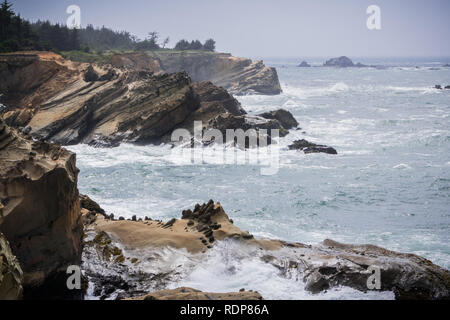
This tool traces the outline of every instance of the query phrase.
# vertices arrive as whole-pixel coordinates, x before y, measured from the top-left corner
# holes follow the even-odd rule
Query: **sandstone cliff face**
[[[193,81],[210,81],[216,85],[223,87],[233,94],[240,95],[256,93],[260,94],[273,95],[279,94],[282,92],[277,73],[275,68],[265,66],[262,61],[254,61],[244,58],[234,57],[229,54],[222,53],[200,52],[159,52],[156,51],[147,53],[153,58],[158,61],[162,72],[166,72],[170,73],[182,71],[186,71]]]
[[[18,261],[16,257],[12,253],[10,248],[9,243],[5,238],[1,232],[0,235],[0,300],[14,300],[21,299],[23,290],[22,286],[23,274],[22,270]]]
[[[196,205],[194,209],[182,211],[182,219],[173,219],[167,222],[155,221],[150,219],[114,220],[94,212],[95,218],[90,218],[86,229],[93,240],[88,242],[86,252],[84,256],[86,272],[92,276],[89,281],[112,284],[106,293],[100,289],[97,294],[107,298],[117,290],[121,296],[141,296],[138,289],[149,292],[164,289],[166,285],[182,279],[183,270],[173,265],[177,252],[187,259],[186,251],[193,254],[190,268],[202,263],[202,257],[206,258],[208,251],[223,241],[227,241],[227,248],[236,248],[238,257],[245,251],[250,257],[258,257],[262,263],[270,264],[276,268],[281,276],[299,282],[299,289],[304,288],[313,293],[319,293],[334,287],[345,286],[365,292],[369,290],[367,286],[368,279],[372,274],[370,267],[379,267],[381,278],[380,291],[392,291],[397,299],[450,299],[450,272],[417,255],[396,252],[372,245],[354,245],[344,244],[328,239],[317,245],[309,245],[255,237],[248,232],[238,228],[228,216],[221,205],[211,200],[203,205]],[[180,292],[166,292],[162,294],[157,293],[155,298],[170,297],[176,299]],[[160,259],[162,253],[171,251],[171,256],[166,263]],[[143,275],[141,266],[146,266],[145,270],[151,270],[151,274]],[[150,269],[147,264],[150,261],[159,261]],[[93,271],[106,270],[102,275]]]
[[[17,256],[24,273],[23,283],[25,296],[47,297],[54,295],[59,298],[63,298],[66,287],[66,266],[80,264],[81,256],[81,239],[83,230],[80,219],[80,208],[78,196],[77,181],[78,170],[75,165],[75,155],[59,146],[33,140],[28,136],[23,136],[15,130],[10,128],[0,119],[0,199],[2,206],[2,214],[0,218],[0,230],[9,242],[13,253]]]

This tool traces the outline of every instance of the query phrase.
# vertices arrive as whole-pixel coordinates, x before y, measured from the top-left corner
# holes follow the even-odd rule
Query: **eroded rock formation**
[[[23,283],[25,297],[51,297],[64,298],[66,293],[71,296],[76,293],[68,293],[66,289],[66,270],[68,265],[79,265],[81,260],[81,239],[83,230],[80,218],[80,209],[78,197],[77,180],[78,170],[75,165],[75,155],[60,146],[32,140],[30,136],[24,135],[8,127],[0,118],[0,199],[1,205],[0,230],[9,242],[13,253],[15,254],[24,272]]]
[[[381,291],[392,291],[397,299],[450,299],[450,272],[417,255],[394,252],[372,245],[352,245],[344,244],[328,239],[317,245],[308,245],[269,239],[256,238],[248,232],[240,230],[227,215],[221,205],[211,200],[203,205],[196,205],[194,209],[183,211],[181,220],[173,219],[165,223],[149,219],[119,220],[106,219],[103,215],[96,214],[96,219],[85,227],[92,240],[90,247],[98,248],[86,256],[88,271],[99,270],[92,266],[108,258],[110,270],[107,275],[94,274],[92,282],[113,276],[119,287],[109,288],[109,295],[119,292],[117,297],[138,296],[142,299],[139,289],[148,292],[162,290],[168,282],[181,280],[183,276],[182,266],[158,264],[159,273],[147,275],[139,274],[139,265],[147,263],[164,252],[174,258],[177,254],[186,255],[183,251],[171,251],[172,249],[185,250],[193,254],[193,265],[202,263],[202,255],[222,241],[231,241],[241,244],[240,255],[244,249],[247,254],[275,267],[282,276],[299,282],[307,290],[313,293],[319,293],[334,287],[347,286],[364,292],[368,291],[367,282],[373,266],[379,268],[381,276]],[[172,292],[163,291],[163,296],[177,298],[179,294],[172,296]],[[158,292],[154,298],[161,297]]]

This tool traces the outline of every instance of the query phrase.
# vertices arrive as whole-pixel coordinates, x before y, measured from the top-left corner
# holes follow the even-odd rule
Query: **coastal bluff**
[[[229,91],[232,94],[239,95],[252,94],[275,95],[280,94],[282,91],[277,72],[275,68],[266,66],[261,60],[253,61],[247,58],[235,57],[228,53],[221,53],[198,51],[149,51],[145,52],[118,54],[112,57],[111,61],[113,66],[118,67],[124,66],[130,68],[141,70],[150,70],[154,72],[174,73],[182,71],[185,71],[194,82],[211,81],[214,85],[222,87]]]

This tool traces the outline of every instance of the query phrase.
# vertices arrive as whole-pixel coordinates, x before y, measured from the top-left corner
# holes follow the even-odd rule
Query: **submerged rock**
[[[75,165],[75,154],[57,145],[32,140],[21,135],[16,130],[9,128],[0,118],[0,200],[2,204],[2,214],[0,218],[0,230],[9,241],[12,251],[17,257],[24,273],[23,284],[25,297],[50,298],[81,297],[80,290],[68,291],[66,284],[67,275],[66,270],[69,265],[79,265],[81,261],[82,229],[80,218],[80,206],[78,197],[77,180],[78,170]]]
[[[337,151],[333,148],[328,146],[315,144],[303,139],[299,140],[297,140],[293,142],[294,143],[288,146],[289,150],[300,150],[304,152],[305,154],[312,153],[320,153],[337,154]]]

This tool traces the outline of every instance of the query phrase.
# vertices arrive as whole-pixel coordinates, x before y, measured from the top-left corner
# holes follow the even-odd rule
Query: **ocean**
[[[339,69],[318,67],[297,68],[302,59],[265,58],[265,65],[276,66],[283,91],[279,96],[252,95],[236,97],[250,115],[281,108],[288,110],[295,116],[301,128],[280,139],[279,171],[272,175],[261,175],[261,165],[247,163],[225,164],[210,156],[204,156],[202,163],[191,163],[173,156],[171,146],[136,146],[124,144],[117,148],[103,149],[80,145],[69,147],[77,156],[80,192],[87,194],[100,204],[108,213],[129,218],[133,215],[165,220],[181,217],[181,211],[212,199],[221,203],[235,225],[258,236],[312,244],[318,243],[327,238],[353,244],[371,243],[393,250],[418,254],[445,268],[450,269],[450,90],[434,89],[435,84],[450,85],[450,68],[440,67],[450,60],[441,58],[389,59],[353,59],[358,62],[389,66],[385,68],[357,68]],[[170,287],[185,285],[198,289],[218,292],[235,291],[241,288],[257,290],[267,299],[301,299],[394,298],[392,293],[363,293],[346,288],[336,288],[316,296],[304,291],[300,280],[282,278],[276,269],[247,254],[236,244],[225,242],[216,245],[202,262],[186,271],[185,277]],[[298,138],[334,147],[339,155],[311,154],[288,150],[287,146]],[[245,151],[230,149],[226,151],[245,159]],[[325,60],[314,59],[307,62],[317,65]]]

